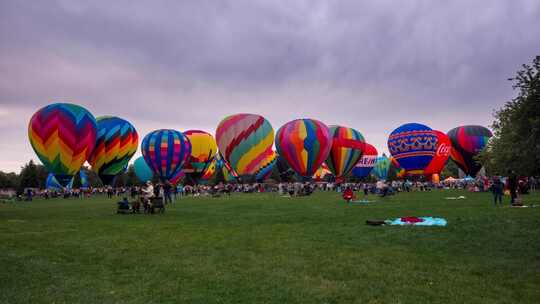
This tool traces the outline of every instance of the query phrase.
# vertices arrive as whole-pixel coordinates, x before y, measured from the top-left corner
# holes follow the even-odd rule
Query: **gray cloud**
[[[523,63],[529,62],[540,49],[540,2],[533,1],[403,1],[398,4],[394,1],[191,1],[138,2],[130,1],[1,1],[0,6],[0,104],[0,115],[11,118],[0,124],[4,152],[0,161],[0,169],[15,170],[32,155],[26,137],[26,123],[34,111],[41,106],[55,100],[67,100],[84,105],[96,115],[112,114],[131,119],[142,135],[157,127],[198,128],[212,131],[223,116],[237,112],[255,112],[266,116],[276,128],[287,121],[299,117],[314,117],[330,124],[341,124],[357,128],[380,149],[384,151],[387,134],[400,124],[409,121],[418,121],[445,131],[456,125],[469,123],[490,124],[492,111],[514,95],[508,80]]]

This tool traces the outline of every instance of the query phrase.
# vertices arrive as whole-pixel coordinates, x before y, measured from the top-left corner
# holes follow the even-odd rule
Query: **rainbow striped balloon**
[[[340,126],[330,126],[330,133],[332,137],[332,147],[326,162],[331,172],[338,178],[344,177],[351,171],[361,158],[363,154],[363,150],[365,149],[365,140],[362,134],[358,131],[354,129]]]
[[[86,109],[78,105],[66,103],[55,103],[46,106],[37,111],[30,120],[28,128],[28,135],[32,147],[43,164],[55,177],[62,186],[66,186],[88,158],[94,149],[97,130],[96,121],[93,115]]]
[[[98,131],[97,136],[96,145],[93,152],[88,161],[92,167],[93,171],[97,173],[104,184],[109,185],[113,180],[116,175],[122,172],[136,151],[138,146],[138,135],[132,124],[124,119],[112,116],[102,116],[96,118]]]
[[[266,159],[273,153],[272,148],[274,141],[274,131],[270,123],[264,117],[254,114],[238,114],[225,117],[218,126],[216,132],[216,139],[220,152],[226,161],[238,175],[253,175],[263,166]]]
[[[278,130],[276,138],[276,148],[279,155],[283,157],[294,171],[299,175],[307,178],[312,176],[328,156],[332,145],[331,137],[329,128],[323,123],[314,119],[298,119],[287,123]]]
[[[155,174],[157,174],[162,181],[169,181],[175,177],[182,168],[182,167],[187,160],[191,152],[191,145],[188,138],[179,131],[167,129],[163,129],[153,131],[146,135],[143,140],[141,146],[141,150],[145,161]]]

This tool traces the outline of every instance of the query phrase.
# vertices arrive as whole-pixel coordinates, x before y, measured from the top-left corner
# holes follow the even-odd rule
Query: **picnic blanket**
[[[403,226],[407,225],[422,226],[445,226],[447,225],[447,221],[443,218],[427,217],[402,217],[400,218],[393,219],[387,220],[386,219],[385,224],[390,225],[398,225]]]
[[[388,225],[411,226],[446,226],[447,222],[445,218],[425,217],[402,217],[400,218],[390,219],[382,221],[383,220],[366,220],[366,224],[375,226]]]

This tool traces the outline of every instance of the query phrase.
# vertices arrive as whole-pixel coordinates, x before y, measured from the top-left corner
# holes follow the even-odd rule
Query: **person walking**
[[[493,193],[494,202],[494,206],[498,206],[496,205],[499,204],[502,206],[502,202],[503,190],[504,187],[499,176],[494,176],[492,180],[491,189],[492,195]]]

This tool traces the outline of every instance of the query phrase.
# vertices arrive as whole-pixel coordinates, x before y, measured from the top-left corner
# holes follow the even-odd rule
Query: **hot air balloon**
[[[151,168],[148,165],[142,156],[136,159],[134,163],[134,170],[137,177],[142,183],[149,181],[153,178],[153,172]]]
[[[409,123],[401,126],[394,130],[390,135],[388,141],[388,147],[391,154],[396,160],[399,163],[400,167],[406,170],[408,174],[415,175],[421,175],[432,160],[435,155],[437,144],[437,137],[435,132],[427,126],[416,123]]]
[[[479,172],[482,167],[483,166],[474,159],[485,147],[492,134],[490,130],[482,126],[469,125],[455,128],[447,132],[452,144],[451,158],[465,174],[469,175],[474,177]]]
[[[377,158],[378,152],[375,147],[365,142],[365,147],[363,151],[363,155],[352,170],[353,175],[358,178],[364,178],[368,176],[371,172],[375,164]]]
[[[104,185],[110,185],[116,176],[124,171],[129,161],[136,152],[138,145],[138,135],[132,124],[124,119],[112,116],[102,116],[96,118],[97,124],[97,136],[95,148],[88,161],[92,167],[92,170],[97,173]]]
[[[340,179],[348,174],[358,162],[361,158],[365,147],[365,140],[362,134],[355,129],[338,126],[330,126],[330,132],[332,139],[332,146],[326,162],[329,168],[334,174],[336,178]]]
[[[193,183],[197,183],[202,177],[209,166],[214,159],[217,152],[217,144],[213,136],[205,131],[195,130],[189,130],[184,132],[184,134],[189,140],[191,144],[191,154],[183,169],[187,176]]]
[[[263,164],[261,168],[255,172],[255,179],[257,182],[261,182],[269,178],[275,165],[277,161],[277,155],[278,154],[273,151],[273,153],[267,157]]]
[[[424,174],[427,176],[434,174],[440,174],[447,162],[450,155],[451,147],[451,141],[447,135],[439,131],[434,130],[437,137],[437,145],[436,152],[432,160],[428,166],[424,171]]]
[[[276,148],[279,155],[283,157],[294,171],[299,175],[305,178],[311,177],[327,158],[330,152],[332,144],[330,131],[324,123],[314,119],[298,119],[287,123],[278,130],[276,138]]]
[[[191,145],[188,138],[179,131],[167,129],[162,129],[151,132],[145,136],[142,142],[141,149],[144,159],[153,172],[163,181],[169,181],[178,174],[184,164],[187,160],[191,152]]]
[[[218,126],[216,132],[216,138],[219,149],[224,159],[238,175],[243,176],[245,175],[250,176],[254,175],[256,171],[262,167],[265,160],[273,153],[272,148],[274,141],[274,131],[270,123],[264,117],[254,114],[237,114],[226,117],[222,120]]]
[[[313,176],[311,177],[316,181],[320,181],[324,179],[327,175],[332,175],[332,171],[330,170],[328,165],[325,164],[327,163],[323,163],[317,170]]]
[[[382,156],[378,157],[377,158],[374,166],[372,172],[377,179],[380,180],[386,180],[388,176],[389,168],[390,170],[391,163],[390,159],[384,154]]]
[[[54,103],[46,106],[37,111],[30,120],[28,128],[28,133],[30,142],[38,157],[49,172],[54,174],[55,177],[62,186],[66,186],[88,158],[91,154],[95,146],[97,129],[96,121],[93,115],[84,108],[78,105],[66,103]]]

